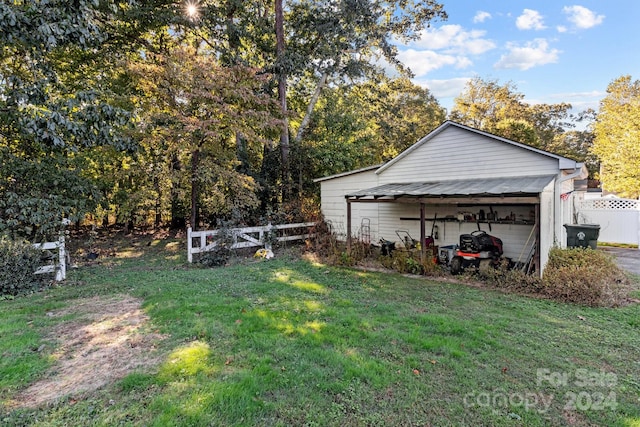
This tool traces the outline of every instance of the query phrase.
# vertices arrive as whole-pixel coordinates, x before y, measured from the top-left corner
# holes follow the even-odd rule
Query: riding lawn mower
[[[474,267],[478,269],[483,269],[488,267],[497,265],[503,254],[503,245],[502,240],[481,230],[476,230],[469,234],[461,234],[459,240],[459,245],[451,250],[440,251],[440,262],[448,263],[452,274],[457,275],[469,267]]]

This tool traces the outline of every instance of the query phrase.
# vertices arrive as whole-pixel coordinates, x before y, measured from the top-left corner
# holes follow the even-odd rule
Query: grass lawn
[[[54,426],[123,425],[148,426],[293,426],[422,426],[427,425],[520,426],[575,425],[640,426],[640,304],[614,309],[585,308],[420,278],[331,267],[291,257],[248,261],[225,268],[203,269],[185,266],[185,252],[175,241],[159,240],[120,249],[117,256],[70,272],[68,284],[34,295],[0,302],[0,425]],[[65,325],[74,325],[73,330],[93,331],[93,341],[108,329],[138,337],[126,343],[127,350],[143,347],[149,335],[154,337],[148,351],[117,356],[133,368],[93,391],[70,388],[66,396],[35,406],[25,406],[21,400],[27,388],[50,379],[49,388],[65,380],[61,363],[94,359],[98,344],[78,350],[81,340],[70,344],[61,338]],[[107,311],[121,301],[127,312],[83,318],[78,310],[90,301]],[[116,328],[104,324],[136,314],[135,300],[141,304],[140,318]],[[122,342],[115,333],[99,345],[114,351]],[[106,369],[106,359],[97,358],[90,363],[96,376]],[[137,366],[133,357],[155,361]]]

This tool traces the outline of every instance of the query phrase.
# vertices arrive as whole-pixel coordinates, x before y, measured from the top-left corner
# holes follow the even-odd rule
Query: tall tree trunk
[[[201,150],[197,149],[192,153],[192,157],[191,161],[192,165],[191,176],[191,210],[190,225],[193,230],[197,230],[197,222],[198,218],[197,211],[198,185],[197,173],[199,162],[200,151]]]
[[[175,230],[185,228],[185,219],[184,205],[179,196],[179,190],[175,182],[171,179],[171,187],[170,191],[171,203],[171,212],[170,227]],[[175,176],[179,175],[182,168],[180,160],[176,154],[172,155],[171,163],[172,175]]]
[[[282,129],[280,137],[281,157],[281,164],[283,200],[288,198],[290,183],[289,160],[289,137],[287,113],[286,86],[287,73],[284,63],[285,48],[284,29],[283,0],[275,0],[275,22],[277,63],[278,63],[277,71],[278,77],[278,95],[283,116]]]
[[[155,210],[154,229],[156,230],[160,227],[161,223],[162,215],[161,210],[162,202],[161,204],[162,196],[162,190],[160,186],[159,180],[157,176],[155,176],[153,182],[154,180],[154,186],[156,191]]]
[[[294,139],[294,143],[299,145],[302,139],[303,135],[310,123],[312,114],[319,99],[321,93],[326,84],[328,77],[328,73],[324,72],[321,76],[316,86],[314,93],[311,98],[308,105],[306,110],[305,115],[299,127]]]

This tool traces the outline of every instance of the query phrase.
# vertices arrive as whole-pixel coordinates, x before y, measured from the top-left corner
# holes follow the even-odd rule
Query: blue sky
[[[400,58],[415,74],[414,82],[429,88],[443,106],[450,110],[454,97],[460,94],[469,78],[497,79],[502,84],[512,81],[528,103],[550,103],[570,102],[576,111],[589,107],[597,109],[599,101],[605,96],[608,84],[617,77],[629,74],[634,79],[640,79],[640,0],[573,1],[555,0],[448,0],[441,0],[449,17],[447,21],[437,21],[423,32],[420,40],[400,46]]]

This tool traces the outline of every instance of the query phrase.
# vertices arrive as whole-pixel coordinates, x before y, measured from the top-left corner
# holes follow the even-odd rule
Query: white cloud
[[[516,68],[522,70],[527,70],[536,66],[557,62],[560,51],[556,49],[550,49],[548,43],[545,39],[535,39],[534,41],[528,42],[522,47],[514,43],[508,43],[506,48],[510,51],[506,55],[502,55],[500,59],[493,67],[500,69],[509,69]]]
[[[571,100],[599,100],[607,95],[607,93],[599,90],[591,90],[593,91],[581,92],[577,92],[555,93],[548,96],[555,98],[562,101],[576,102]]]
[[[474,23],[481,23],[488,19],[489,19],[493,18],[491,14],[485,11],[478,11],[474,17],[473,20]]]
[[[562,25],[558,25],[560,26],[557,26],[557,31],[560,33],[564,33],[568,31],[567,27]]]
[[[466,31],[459,25],[444,25],[439,28],[431,28],[423,30],[420,39],[412,44],[413,47],[431,50],[444,50],[445,53],[462,55],[467,54],[479,55],[497,47],[493,41],[483,38],[487,31],[477,30]]]
[[[464,90],[465,86],[472,77],[465,77],[461,78],[455,78],[443,80],[428,79],[426,80],[416,80],[416,83],[421,86],[428,88],[431,93],[437,98],[443,98],[456,97]]]
[[[458,56],[442,54],[428,50],[420,51],[412,49],[409,49],[399,52],[398,59],[409,68],[417,76],[423,76],[432,71],[447,66],[454,66],[457,68],[466,68],[472,64],[470,60],[463,56]]]
[[[516,19],[516,25],[518,29],[523,30],[540,30],[545,29],[544,21],[542,16],[538,11],[530,9],[524,9],[522,14]]]
[[[574,5],[572,6],[567,6],[563,8],[563,12],[568,15],[568,19],[576,28],[581,29],[588,29],[598,25],[602,23],[606,15],[598,15],[589,9],[579,5]]]

